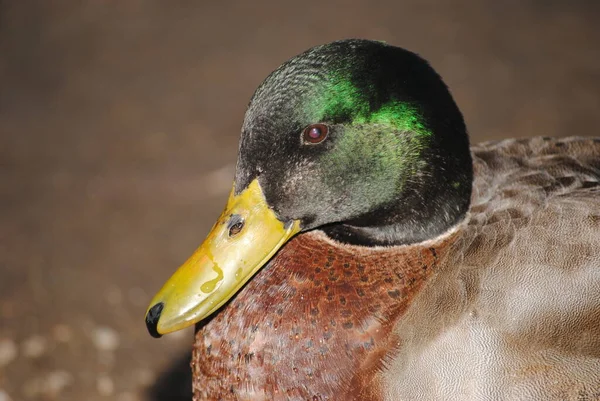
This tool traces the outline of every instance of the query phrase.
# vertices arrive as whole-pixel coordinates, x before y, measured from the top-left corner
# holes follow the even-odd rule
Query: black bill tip
[[[162,336],[157,330],[157,325],[161,315],[164,305],[163,301],[156,304],[150,308],[146,316],[145,320],[148,331],[152,337],[156,338],[160,338]]]

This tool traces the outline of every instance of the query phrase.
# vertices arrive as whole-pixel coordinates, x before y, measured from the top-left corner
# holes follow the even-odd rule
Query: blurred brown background
[[[600,4],[594,0],[467,1],[419,0],[334,2],[154,1],[37,1],[0,0],[0,400],[150,400],[185,399],[189,392],[186,366],[192,331],[155,340],[147,334],[142,318],[151,296],[203,238],[222,207],[231,184],[239,130],[247,100],[264,77],[286,59],[313,45],[346,37],[378,39],[416,51],[429,60],[447,81],[464,113],[474,142],[494,138],[542,135],[596,135],[600,121]]]

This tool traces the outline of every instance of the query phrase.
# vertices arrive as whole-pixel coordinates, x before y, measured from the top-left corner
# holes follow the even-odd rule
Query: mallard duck
[[[253,95],[245,115],[234,182],[227,205],[202,246],[181,266],[152,300],[146,316],[147,328],[156,337],[197,323],[192,363],[194,400],[588,400],[600,398],[600,140],[580,138],[507,140],[470,147],[463,117],[441,77],[415,53],[377,41],[344,40],[312,48],[286,62],[267,77]]]

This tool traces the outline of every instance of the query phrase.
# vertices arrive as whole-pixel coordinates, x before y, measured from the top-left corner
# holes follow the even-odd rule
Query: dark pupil
[[[310,129],[309,133],[309,137],[316,139],[320,138],[322,134],[321,129],[317,127],[314,127]]]

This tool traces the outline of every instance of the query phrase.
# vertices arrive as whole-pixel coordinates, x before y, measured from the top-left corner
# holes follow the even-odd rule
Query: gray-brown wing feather
[[[483,144],[473,148],[475,175],[471,212],[461,235],[449,257],[442,263],[438,274],[396,329],[400,340],[399,350],[384,375],[387,400],[598,400],[600,394],[600,140],[579,138],[555,139],[534,138]]]

